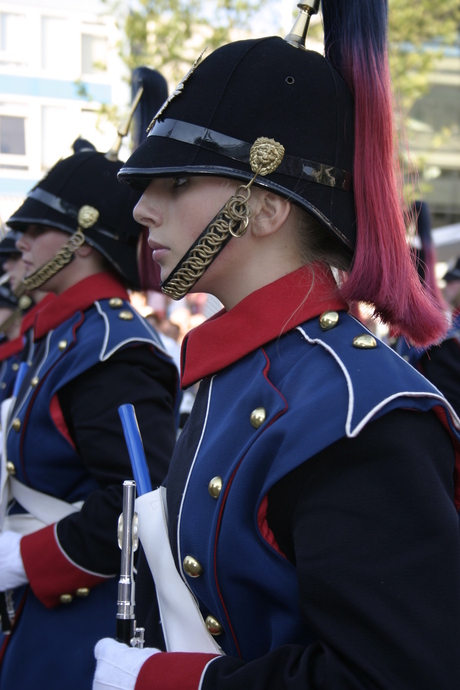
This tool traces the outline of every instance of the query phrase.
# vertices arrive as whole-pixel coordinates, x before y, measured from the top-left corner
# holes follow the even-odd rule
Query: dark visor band
[[[232,159],[245,163],[249,165],[250,152],[252,144],[228,136],[205,127],[173,119],[166,119],[161,122],[157,121],[148,136],[157,136],[171,139],[203,148]],[[352,173],[330,166],[286,154],[275,172],[298,179],[307,179],[315,183],[337,188],[348,192],[352,191]]]
[[[73,219],[78,222],[78,218],[79,208],[68,202],[38,187],[36,187],[28,193],[27,198],[34,199],[60,213]],[[96,222],[92,227],[96,229],[100,233],[107,236],[112,239],[116,240],[120,240],[120,233],[115,233],[108,230]],[[122,236],[128,236],[128,233],[122,233]]]

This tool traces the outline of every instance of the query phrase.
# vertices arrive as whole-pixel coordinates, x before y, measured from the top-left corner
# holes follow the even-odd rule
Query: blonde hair
[[[324,228],[311,216],[306,212],[293,204],[292,211],[295,215],[296,227],[296,239],[298,248],[301,258],[303,264],[308,265],[314,262],[320,262],[330,267],[340,271],[349,272],[352,258],[347,255],[345,251],[331,233]]]

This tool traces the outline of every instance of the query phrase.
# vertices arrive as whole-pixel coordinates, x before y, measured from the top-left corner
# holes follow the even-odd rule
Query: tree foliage
[[[266,18],[273,13],[275,0],[137,0],[130,2],[128,11],[124,0],[104,0],[111,12],[116,14],[125,39],[120,46],[120,52],[129,70],[141,65],[146,65],[164,73],[168,80],[177,83],[205,46],[210,51],[234,38],[251,33],[251,21],[256,14],[263,11]],[[390,58],[393,79],[401,102],[405,110],[426,90],[430,71],[443,48],[457,40],[460,23],[460,0],[416,0],[389,0],[389,24]],[[280,27],[272,25],[271,33],[279,33]],[[317,25],[312,32],[317,35],[321,29]],[[293,17],[298,13],[293,1]]]
[[[428,88],[429,78],[435,63],[441,56],[446,47],[458,41],[460,24],[460,2],[456,0],[436,0],[436,4],[429,0],[419,0],[415,3],[411,0],[389,0],[389,23],[390,61],[393,80],[403,107],[406,113],[410,107]]]
[[[210,51],[230,40],[235,33],[247,30],[252,16],[261,10],[271,0],[138,0],[135,7],[132,6],[127,14],[119,13],[119,18],[126,40],[120,47],[121,54],[129,69],[145,65],[164,73],[170,80],[179,81],[186,70],[186,66],[191,64],[205,47]],[[104,0],[114,11],[122,9],[122,3],[117,4],[110,0]]]
[[[217,47],[232,40],[257,35],[286,33],[269,18],[276,16],[281,0],[129,0],[129,11],[125,0],[104,0],[110,12],[116,15],[124,39],[120,46],[120,53],[129,70],[142,65],[146,65],[159,71],[164,75],[172,88],[180,81],[198,55],[207,46],[207,54]],[[401,0],[389,0],[389,30],[390,64],[398,111],[397,118],[400,123],[401,161],[404,168],[411,157],[407,155],[407,137],[412,135],[402,123],[412,107],[429,89],[430,78],[436,63],[450,45],[459,40],[460,15],[460,0]],[[313,22],[309,36],[322,41],[322,27],[320,22]],[[423,161],[419,159],[411,162],[409,167],[423,167]],[[448,127],[442,133],[443,141],[451,135]],[[292,2],[292,19],[296,18],[298,11]],[[428,147],[436,145],[434,136]]]

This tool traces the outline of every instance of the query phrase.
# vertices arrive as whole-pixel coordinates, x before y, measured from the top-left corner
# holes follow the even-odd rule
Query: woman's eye
[[[27,230],[25,231],[24,235],[33,238],[35,238],[45,233],[47,229],[43,226],[37,225],[30,225],[32,226],[28,226]]]
[[[185,177],[177,177],[173,179],[173,187],[176,188],[180,187],[187,183],[188,181],[189,180]]]

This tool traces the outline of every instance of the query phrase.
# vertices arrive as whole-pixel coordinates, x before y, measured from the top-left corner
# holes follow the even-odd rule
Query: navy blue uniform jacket
[[[94,668],[94,645],[100,637],[115,634],[117,589],[120,555],[117,540],[117,521],[122,508],[122,483],[132,472],[118,412],[119,404],[134,403],[149,460],[152,482],[158,484],[165,476],[175,441],[175,417],[177,370],[155,332],[130,305],[123,285],[109,273],[102,273],[82,281],[57,297],[36,315],[33,330],[35,344],[32,363],[20,389],[7,429],[7,455],[19,481],[39,491],[71,503],[83,501],[82,510],[22,538],[21,553],[30,585],[13,591],[17,614],[12,634],[4,641],[0,671],[0,687],[13,690],[28,690],[38,684],[50,690],[90,690]],[[22,507],[14,502],[9,513],[21,512]]]
[[[183,385],[202,379],[193,412],[176,446],[167,480],[169,535],[178,570],[196,598],[207,625],[226,655],[213,659],[207,654],[167,653],[154,655],[142,666],[135,689],[243,690],[372,690],[454,690],[460,683],[460,555],[458,501],[455,491],[458,420],[441,394],[428,381],[346,312],[340,299],[330,299],[332,278],[317,266],[311,291],[309,268],[300,270],[253,293],[227,313],[223,312],[190,333],[183,346]]]

